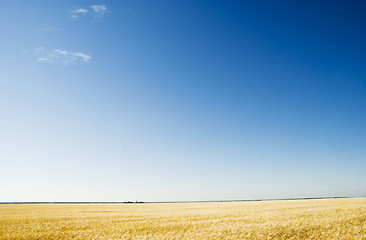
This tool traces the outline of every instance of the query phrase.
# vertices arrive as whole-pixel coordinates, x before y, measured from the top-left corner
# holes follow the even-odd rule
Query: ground
[[[287,200],[275,201],[184,203],[117,204],[0,204],[0,239],[315,239],[366,239],[366,198],[343,198],[341,199]]]

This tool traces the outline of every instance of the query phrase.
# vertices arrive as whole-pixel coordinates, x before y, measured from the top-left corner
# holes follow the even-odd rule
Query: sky
[[[177,201],[267,199],[336,196],[366,196],[366,29],[365,4],[359,1],[223,1],[169,0],[147,1],[77,0],[51,1],[2,0],[0,13],[0,202],[45,201]]]

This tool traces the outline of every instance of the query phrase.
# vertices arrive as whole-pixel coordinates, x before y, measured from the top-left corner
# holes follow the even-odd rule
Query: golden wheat
[[[292,200],[278,201],[199,203],[127,204],[19,204],[0,205],[0,239],[366,239],[366,198],[361,198],[343,199]]]

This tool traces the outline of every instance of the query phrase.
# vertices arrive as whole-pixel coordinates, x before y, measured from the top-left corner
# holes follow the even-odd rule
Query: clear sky
[[[214,1],[179,0],[153,1],[71,0],[55,1],[2,0],[0,10],[0,201],[137,201],[214,200],[338,196],[366,196],[366,28],[365,5],[360,1]]]

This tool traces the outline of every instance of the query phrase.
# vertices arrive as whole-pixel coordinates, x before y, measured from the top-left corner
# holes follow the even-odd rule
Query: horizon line
[[[222,200],[205,200],[171,201],[58,201],[50,201],[40,202],[36,201],[16,202],[0,202],[0,204],[142,204],[165,203],[193,203],[226,202],[244,202],[265,201],[269,201],[292,200],[301,200],[324,199],[347,198],[365,198],[365,196],[327,196],[325,197],[309,197],[289,198],[285,198],[263,199],[256,199]]]

